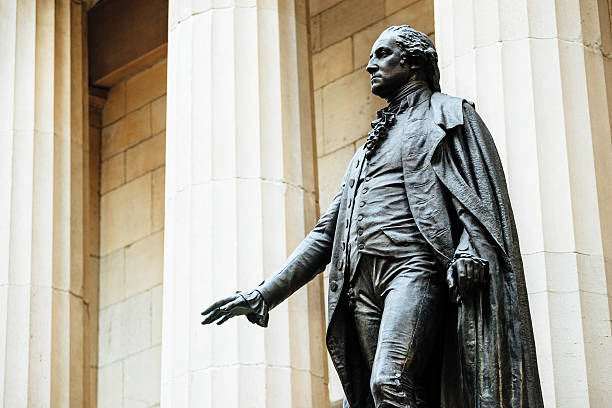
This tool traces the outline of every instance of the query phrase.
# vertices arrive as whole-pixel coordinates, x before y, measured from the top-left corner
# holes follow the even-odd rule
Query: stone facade
[[[160,400],[162,278],[164,237],[165,120],[166,94],[166,62],[163,60],[116,84],[110,88],[102,114],[100,156],[100,235],[98,370],[98,407],[156,407]]]
[[[167,44],[156,42],[133,62],[100,75],[105,80],[88,89],[86,12],[98,1],[8,1],[0,13],[0,244],[0,407],[58,406],[85,407],[316,407],[337,406],[343,394],[324,348],[326,278],[319,277],[271,313],[270,328],[263,330],[241,319],[213,329],[199,325],[199,311],[213,299],[253,286],[275,271],[327,207],[354,152],[362,145],[376,111],[384,102],[370,94],[365,68],[372,43],[387,25],[408,24],[436,38],[444,92],[473,100],[495,137],[506,171],[524,258],[546,406],[605,408],[612,383],[612,285],[612,140],[610,136],[612,85],[610,0],[561,1],[351,0],[222,0],[211,2],[169,1]],[[138,37],[128,39],[131,53],[139,52]]]

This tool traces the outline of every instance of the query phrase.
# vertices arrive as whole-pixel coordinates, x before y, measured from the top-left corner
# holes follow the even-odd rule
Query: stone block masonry
[[[100,286],[98,352],[98,408],[124,406],[152,407],[159,404],[161,377],[161,326],[162,292],[165,159],[166,61],[162,61],[111,87],[102,113],[100,183]]]

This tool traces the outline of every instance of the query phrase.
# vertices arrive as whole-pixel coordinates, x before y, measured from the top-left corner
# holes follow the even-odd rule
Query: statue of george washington
[[[373,45],[367,69],[370,75],[372,92],[389,103],[377,115],[365,144],[350,161],[340,188],[327,211],[277,273],[249,292],[241,292],[214,303],[202,313],[206,324],[244,314],[252,322],[266,327],[269,311],[318,274],[330,263],[327,347],[345,390],[344,408],[431,407],[461,408],[482,407],[543,407],[531,321],[519,244],[502,166],[491,135],[470,102],[440,93],[437,53],[429,37],[407,26],[392,26],[385,30]]]

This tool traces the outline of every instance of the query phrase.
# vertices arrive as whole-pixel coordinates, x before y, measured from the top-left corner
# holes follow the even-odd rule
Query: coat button
[[[335,281],[331,281],[333,282],[330,282],[330,289],[333,293],[334,292],[338,289],[338,285]]]
[[[350,187],[352,188],[354,186],[355,180],[353,179],[351,179],[349,183]]]
[[[363,250],[365,246],[364,245],[363,243],[362,243],[358,245],[358,249]]]
[[[367,182],[371,180],[371,177],[370,176],[366,176],[365,179],[366,183]]]
[[[360,207],[364,207],[366,203],[363,201],[360,202]]]
[[[362,221],[364,217],[363,215],[359,215],[358,217],[358,221]]]

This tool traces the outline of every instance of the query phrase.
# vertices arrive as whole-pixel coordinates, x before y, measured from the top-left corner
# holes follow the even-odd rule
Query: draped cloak
[[[543,407],[530,314],[518,238],[501,162],[490,133],[471,105],[463,100],[425,89],[430,112],[427,120],[416,123],[403,122],[400,116],[392,131],[403,133],[404,141],[402,150],[405,184],[410,206],[420,231],[432,246],[439,258],[442,273],[447,273],[452,301],[442,299],[446,306],[445,322],[434,340],[437,344],[428,374],[432,390],[442,407],[451,408],[494,407]],[[369,374],[358,348],[350,309],[347,305],[345,222],[349,204],[355,193],[352,180],[364,153],[361,148],[350,162],[340,190],[327,211],[277,274],[266,280],[258,288],[270,310],[319,273],[331,261],[329,290],[327,347],[346,394],[345,407],[368,408],[373,406],[369,385]],[[457,295],[455,278],[450,266],[462,234],[467,234],[474,255],[487,260],[489,265],[488,278],[482,289],[460,299]]]
[[[444,348],[444,366],[442,370],[442,407],[462,407],[543,407],[532,326],[517,232],[501,162],[492,138],[486,126],[470,104],[463,102],[462,106],[463,124],[446,131],[446,135],[436,147],[431,159],[431,165],[439,179],[467,211],[466,218],[475,218],[477,222],[462,222],[478,255],[489,262],[488,280],[482,290],[458,302],[455,313],[449,313]],[[449,284],[452,288],[456,283],[449,272]]]

